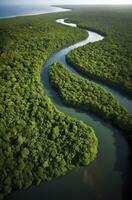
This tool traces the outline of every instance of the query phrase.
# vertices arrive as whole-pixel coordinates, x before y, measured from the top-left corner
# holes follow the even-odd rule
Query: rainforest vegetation
[[[77,106],[94,112],[101,116],[105,119],[109,119],[111,121],[119,127],[125,130],[130,134],[132,129],[132,114],[128,113],[128,112],[116,99],[111,93],[107,91],[97,84],[84,79],[79,77],[65,68],[61,63],[54,63],[49,70],[49,75],[51,84],[55,87],[64,101],[65,102],[70,105]]]
[[[107,35],[103,41],[75,50],[68,55],[68,61],[75,65],[85,73],[105,81],[130,93],[132,88],[131,75],[131,24],[132,15],[129,12],[108,10],[102,12],[101,8],[94,10],[83,7],[83,11],[77,7],[72,12],[68,12],[55,14],[49,14],[37,16],[21,17],[3,20],[0,20],[0,156],[0,200],[12,191],[19,189],[25,189],[34,184],[38,184],[42,181],[48,181],[57,176],[65,174],[69,170],[76,166],[84,165],[88,164],[96,158],[98,142],[93,129],[82,122],[65,115],[58,110],[44,93],[40,77],[43,64],[52,53],[70,44],[81,40],[87,37],[87,33],[79,28],[74,28],[65,26],[55,23],[56,18],[68,18],[76,22],[78,26],[88,28],[90,27],[98,31]],[[54,64],[49,72],[51,83],[55,86],[66,103],[76,106],[80,106],[85,105],[86,109],[89,109],[103,117],[109,119],[121,128],[126,130],[129,133],[132,126],[131,114],[127,112],[110,93],[104,90],[98,85],[77,77],[64,68],[61,64]],[[127,27],[128,31],[124,31]]]
[[[67,61],[77,69],[84,73],[88,76],[102,81],[119,89],[123,92],[128,94],[132,94],[132,34],[132,13],[131,8],[125,7],[120,8],[116,7],[111,7],[106,9],[102,7],[98,8],[95,13],[94,7],[87,8],[83,7],[83,10],[79,8],[72,12],[72,15],[69,20],[75,22],[79,26],[90,30],[94,30],[105,35],[104,40],[90,44],[86,45],[87,46],[80,47],[70,52],[67,57]]]
[[[22,17],[8,20],[1,20],[0,25],[0,156],[0,199],[12,191],[18,189],[23,189],[28,188],[30,185],[39,183],[43,180],[51,180],[52,178],[66,173],[66,171],[76,166],[90,163],[96,157],[97,149],[97,141],[92,128],[82,122],[65,115],[57,110],[48,98],[44,94],[40,79],[40,75],[43,62],[45,62],[49,55],[54,51],[76,41],[86,37],[88,35],[83,31],[69,27],[64,27],[55,23],[55,17],[48,15],[43,16]]]

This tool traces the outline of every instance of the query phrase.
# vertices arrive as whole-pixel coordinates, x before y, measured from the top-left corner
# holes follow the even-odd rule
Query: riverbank
[[[82,78],[78,77],[73,73],[66,69],[65,68],[61,63],[53,63],[50,68],[49,70],[49,74],[50,82],[51,83],[53,87],[55,87],[58,92],[60,96],[66,104],[76,106],[81,108],[81,106],[87,110],[93,111],[95,113],[103,118],[107,120],[109,120],[120,128],[127,132],[127,136],[130,136],[129,141],[131,137],[132,125],[132,115],[120,104],[119,103],[113,95],[105,90],[98,84],[89,81]]]
[[[84,32],[78,29],[60,26],[52,21],[56,16],[51,15],[47,15],[16,18],[0,21],[1,28],[0,35],[0,44],[1,46],[0,51],[1,55],[0,60],[1,68],[0,91],[1,89],[0,108],[1,112],[0,121],[0,151],[2,156],[0,160],[0,198],[3,199],[8,194],[19,189],[26,189],[34,184],[38,184],[43,181],[49,181],[58,176],[64,175],[68,171],[75,167],[87,164],[93,161],[96,156],[98,143],[93,129],[89,126],[82,122],[64,114],[58,110],[50,100],[44,93],[40,79],[42,63],[46,61],[50,54],[54,51],[81,40],[86,37],[85,36]]]
[[[103,191],[99,190],[103,196],[107,197],[111,196],[114,200],[115,196],[119,199],[121,198],[119,194],[117,196],[117,189],[119,192],[119,184],[116,185],[117,181],[118,180],[117,175],[114,170],[114,166],[115,162],[117,162],[118,158],[116,155],[116,152],[113,152],[113,149],[115,149],[115,145],[114,145],[116,142],[116,151],[118,152],[118,156],[121,155],[121,156],[123,160],[121,149],[123,148],[118,148],[118,147],[123,145],[122,140],[124,138],[123,133],[122,134],[121,130],[118,130],[114,127],[107,124],[110,124],[105,121],[105,122],[97,117],[91,113],[86,113],[82,110],[77,108],[72,108],[72,106],[68,105],[68,106],[63,104],[59,96],[57,93],[52,87],[49,82],[48,71],[52,63],[58,61],[62,62],[65,66],[66,67],[78,75],[79,75],[71,66],[67,65],[66,61],[65,56],[70,50],[83,45],[89,42],[99,41],[101,38],[100,36],[94,33],[94,37],[92,37],[92,41],[86,40],[83,41],[74,45],[72,45],[52,55],[47,61],[44,66],[44,68],[42,74],[42,80],[46,94],[52,101],[57,107],[60,110],[65,113],[78,119],[80,119],[84,121],[92,126],[96,132],[97,137],[99,142],[99,152],[97,160],[94,161],[94,170],[93,169],[93,165],[92,165],[87,168],[87,172],[89,175],[90,170],[97,171],[103,169],[102,177],[107,177],[105,182],[103,178],[102,178],[102,182],[100,179],[100,182],[97,177],[92,176],[92,181],[95,183],[99,181]],[[107,186],[108,186],[108,181],[107,172],[111,178],[111,181],[114,180],[111,184],[111,186],[115,184],[114,188],[117,188],[112,194],[109,190]],[[88,187],[87,190],[89,191],[88,193],[90,196],[90,188],[91,190],[90,180],[89,182],[88,178],[86,183]],[[92,194],[90,199],[96,199],[96,198],[92,196],[94,194]],[[114,162],[111,161],[111,157],[115,158]],[[120,167],[122,164],[122,160],[120,160],[119,163]],[[116,141],[116,139],[117,134],[119,138]],[[118,141],[121,144],[117,145]],[[109,168],[108,166],[106,163],[109,163]],[[77,170],[80,172],[81,170],[82,169]],[[125,145],[124,147],[124,152],[125,150]],[[89,37],[90,39],[90,35],[89,33]],[[73,175],[74,177],[74,173],[73,171]],[[117,179],[115,180],[115,176]],[[113,192],[113,188],[112,186],[112,190]],[[110,185],[109,188],[111,188]],[[59,20],[62,21],[64,20]],[[105,156],[104,154],[105,151]],[[113,175],[114,172],[114,177]],[[107,191],[106,193],[104,192]],[[121,195],[121,190],[120,193]],[[100,168],[101,165],[101,169]]]
[[[91,29],[106,35],[105,39],[100,43],[95,43],[92,45],[87,45],[70,52],[67,56],[67,61],[71,64],[80,72],[80,71],[88,77],[103,83],[115,89],[131,100],[132,98],[132,82],[131,77],[132,53],[131,35],[132,27],[130,22],[132,17],[131,12],[132,7],[124,6],[125,7],[119,6],[109,6],[99,7],[94,8],[94,6],[88,7],[88,11],[86,14],[84,6],[76,7],[78,12],[74,12],[74,7],[71,6],[73,10],[74,15],[70,17],[71,22],[75,22],[79,27],[84,27],[90,30]],[[95,17],[93,11],[97,8],[97,17]],[[102,13],[104,8],[106,8],[107,12],[104,12],[104,16],[102,18]],[[112,11],[115,14],[111,15]]]
[[[18,177],[19,171],[15,171],[16,178],[10,180],[15,181],[19,180],[19,186],[24,183],[28,187],[32,180],[32,172],[35,176],[39,183],[43,175],[50,180],[46,173],[43,174],[43,166],[48,174],[49,167],[51,176],[56,167],[49,158],[49,163],[44,161],[49,151],[52,155],[50,158],[56,153],[55,146],[59,142],[49,142],[50,137],[58,134],[58,128],[56,128],[60,123],[60,129],[69,132],[71,121],[71,117],[80,120],[93,127],[99,142],[99,150],[97,159],[91,165],[80,168],[78,167],[74,170],[65,176],[53,179],[51,182],[42,184],[37,187],[33,186],[29,190],[14,192],[8,199],[45,199],[74,199],[79,200],[83,198],[85,199],[89,198],[93,200],[100,198],[105,199],[122,199],[123,193],[126,189],[130,191],[128,185],[131,172],[130,164],[128,159],[129,153],[128,145],[124,139],[122,132],[94,115],[86,113],[74,108],[63,105],[56,92],[51,88],[47,74],[50,63],[55,59],[60,59],[65,63],[64,56],[66,49],[63,52],[63,56],[54,54],[55,57],[49,57],[51,53],[84,38],[84,32],[73,28],[55,24],[55,19],[61,17],[67,17],[68,13],[62,13],[58,14],[27,17],[11,20],[7,22],[2,26],[4,33],[1,38],[3,42],[1,50],[3,58],[2,62],[7,62],[3,65],[3,75],[6,95],[3,96],[8,98],[1,103],[6,106],[2,110],[6,108],[6,113],[2,116],[8,120],[4,122],[5,126],[2,128],[5,143],[3,143],[3,157],[7,157],[4,153],[7,152],[11,159],[6,161],[6,166],[7,170],[12,170],[9,166],[15,166],[15,169],[21,169],[21,173]],[[43,60],[45,64],[42,75],[42,81],[44,85],[44,92],[42,89],[42,85],[40,81],[40,73]],[[64,113],[62,117],[66,120],[65,116],[68,115],[68,123],[61,119],[59,110]],[[30,169],[33,161],[36,170]],[[16,159],[14,152],[16,152],[20,159]],[[51,120],[54,123],[52,128],[50,124]],[[61,155],[62,164],[64,168],[64,162]],[[11,132],[7,134],[6,128]],[[9,148],[10,143],[14,145]],[[11,184],[9,178],[7,183]],[[8,51],[5,56],[5,50]],[[48,134],[48,140],[45,138]],[[8,28],[11,31],[8,33]],[[9,95],[11,90],[12,95]],[[21,28],[23,31],[21,35]],[[65,125],[69,127],[67,129]]]

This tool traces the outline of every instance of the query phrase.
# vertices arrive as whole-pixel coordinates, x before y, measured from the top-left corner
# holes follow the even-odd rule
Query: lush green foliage
[[[96,158],[97,148],[97,141],[93,129],[82,122],[65,115],[57,110],[49,99],[44,95],[40,79],[40,74],[42,65],[51,53],[61,48],[78,40],[84,39],[87,35],[84,31],[64,26],[54,23],[56,18],[69,17],[81,26],[86,28],[90,27],[108,34],[104,41],[84,47],[80,50],[74,51],[80,61],[72,60],[76,58],[71,57],[70,61],[81,65],[81,61],[85,64],[90,63],[90,70],[84,72],[91,76],[103,73],[98,78],[104,79],[117,86],[121,83],[123,88],[130,92],[131,88],[131,16],[130,12],[117,11],[106,9],[89,9],[85,7],[81,10],[77,8],[71,12],[37,16],[27,17],[20,17],[8,20],[1,20],[0,25],[0,119],[0,198],[2,198],[13,190],[27,188],[34,183],[39,183],[43,180],[50,180],[54,177],[60,175],[65,174],[67,170],[79,165],[87,164]],[[56,64],[50,71],[50,75],[52,79],[52,83],[58,88],[61,95],[67,103],[80,106],[85,105],[86,108],[91,109],[106,118],[110,119],[126,130],[131,130],[131,116],[114,98],[111,94],[107,92],[95,84],[92,84],[87,81],[78,78],[74,75],[70,73],[60,65],[60,70],[58,72]],[[56,82],[57,78],[63,84],[63,88]],[[96,70],[94,74],[90,73],[92,69]],[[98,74],[97,66],[101,68]],[[88,63],[86,57],[89,56]],[[83,56],[84,62],[80,57]],[[124,72],[124,81],[122,78]],[[106,80],[105,74],[108,75]],[[113,68],[115,73],[113,76]],[[101,56],[98,56],[98,51]],[[58,77],[59,72],[61,76]],[[80,52],[83,52],[82,56]]]
[[[62,26],[53,22],[58,15],[47,15],[43,16],[39,16],[25,17],[8,20],[2,20],[0,23],[0,103],[0,185],[0,198],[2,198],[13,190],[27,188],[33,183],[36,184],[43,180],[51,180],[53,177],[64,174],[68,170],[76,166],[89,163],[96,157],[97,149],[97,140],[92,129],[83,123],[63,114],[57,110],[48,98],[44,95],[40,79],[40,74],[43,63],[52,52],[67,45],[83,38],[87,35],[83,31],[69,27]]]
[[[120,104],[114,97],[111,93],[107,91],[97,84],[91,82],[82,78],[77,77],[76,75],[68,70],[60,63],[54,63],[49,70],[50,81],[53,86],[57,89],[60,95],[64,101],[65,102],[71,105],[78,106],[88,110],[90,110],[96,113],[106,119],[110,120],[119,127],[130,133],[132,129],[132,115],[122,106]]]
[[[105,7],[95,8],[91,7],[91,8],[86,7],[82,9],[77,7],[73,11],[71,17],[70,15],[70,20],[75,22],[81,27],[94,30],[98,32],[102,32],[106,35],[104,40],[90,44],[86,45],[87,46],[80,47],[70,52],[67,57],[67,61],[79,70],[80,70],[89,76],[93,78],[101,80],[105,82],[110,85],[117,87],[125,93],[132,94],[132,34],[132,7],[129,8],[124,6],[124,7]]]

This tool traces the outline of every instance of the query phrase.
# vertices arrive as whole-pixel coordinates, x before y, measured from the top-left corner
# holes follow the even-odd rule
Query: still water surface
[[[48,70],[51,64],[56,61],[60,61],[70,70],[79,75],[71,66],[67,65],[65,58],[66,54],[73,49],[91,42],[99,41],[105,38],[94,32],[88,31],[89,35],[88,38],[82,41],[63,49],[57,52],[50,57],[45,64],[41,76],[45,94],[49,97],[59,110],[66,114],[76,118],[83,121],[93,127],[96,133],[99,143],[99,150],[97,159],[91,164],[87,166],[78,168],[75,169],[64,176],[55,178],[54,180],[48,183],[43,183],[38,186],[34,186],[26,191],[20,191],[12,193],[7,200],[30,200],[28,199],[37,200],[80,200],[84,199],[88,200],[122,200],[124,195],[127,191],[127,185],[129,182],[131,172],[129,160],[129,150],[128,145],[123,136],[124,133],[119,130],[111,125],[110,123],[103,120],[91,113],[85,112],[80,109],[76,109],[68,106],[63,103],[55,90],[49,85]],[[123,96],[115,90],[107,86],[101,85],[110,91],[121,101],[128,110],[131,102],[128,98]],[[63,21],[65,19],[60,19],[56,22],[62,24],[71,26],[76,27],[76,24],[69,24]]]
[[[31,5],[26,4],[21,5],[9,4],[3,5],[5,4],[1,5],[0,3],[0,19],[9,18],[20,16],[35,15],[48,13],[61,12],[68,11],[71,9],[66,9],[58,7],[51,6],[45,5],[35,5],[31,4]]]

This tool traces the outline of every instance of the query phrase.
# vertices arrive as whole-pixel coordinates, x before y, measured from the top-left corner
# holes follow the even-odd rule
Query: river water
[[[86,31],[90,33],[89,34],[88,38],[82,41],[61,50],[55,53],[48,59],[43,68],[41,77],[44,88],[44,92],[52,101],[58,109],[66,114],[76,118],[83,121],[93,127],[99,142],[99,150],[97,158],[94,162],[89,165],[84,167],[80,167],[75,169],[64,176],[55,178],[54,180],[48,183],[43,183],[38,186],[34,186],[26,191],[18,191],[11,194],[8,199],[13,200],[26,200],[30,199],[37,200],[35,199],[42,200],[75,200],[80,200],[84,199],[88,200],[121,200],[127,197],[123,198],[128,189],[128,185],[131,173],[129,158],[129,148],[127,143],[123,136],[124,133],[119,130],[110,124],[110,123],[103,120],[91,113],[85,112],[80,109],[76,109],[68,106],[63,103],[60,98],[56,91],[52,88],[49,82],[48,71],[51,64],[56,61],[60,61],[70,70],[79,75],[71,66],[67,65],[65,58],[66,54],[73,49],[91,42],[99,41],[105,38],[100,35],[91,31]],[[123,96],[115,90],[105,85],[101,85],[113,93],[124,106],[128,109],[132,106],[131,102],[128,98]],[[76,24],[69,24],[64,21],[64,19],[60,19],[56,22],[62,24],[71,26],[76,27]]]

